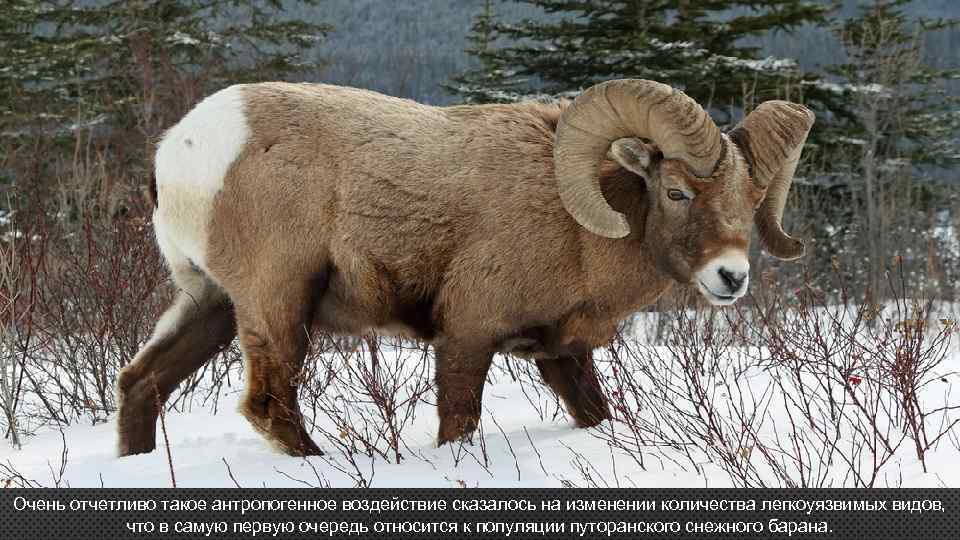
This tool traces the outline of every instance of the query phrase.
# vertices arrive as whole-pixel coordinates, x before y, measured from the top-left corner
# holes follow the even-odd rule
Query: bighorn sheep
[[[764,102],[729,134],[723,134],[697,102],[669,86],[646,80],[618,80],[595,85],[570,103],[432,107],[363,90],[316,84],[269,83],[232,86],[205,99],[163,136],[156,153],[155,236],[180,292],[143,349],[119,375],[119,451],[123,456],[154,449],[158,394],[164,401],[178,384],[238,335],[245,360],[246,388],[240,411],[280,449],[295,455],[320,453],[303,426],[295,385],[308,345],[307,327],[347,335],[381,329],[431,342],[435,348],[440,444],[470,435],[479,423],[483,385],[494,353],[507,351],[533,358],[546,383],[557,393],[579,426],[592,426],[610,417],[590,353],[611,339],[619,320],[656,300],[675,283],[694,285],[712,304],[730,305],[746,292],[748,277],[747,251],[753,222],[768,252],[785,260],[802,255],[803,244],[782,231],[781,216],[801,150],[815,117],[803,106],[781,101]]]

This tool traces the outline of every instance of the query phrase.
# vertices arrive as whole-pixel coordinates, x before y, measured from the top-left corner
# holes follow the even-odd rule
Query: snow
[[[199,40],[183,32],[177,31],[171,36],[167,40],[168,44],[169,43],[181,45],[196,45],[201,44]]]
[[[686,50],[695,50],[698,52],[705,52],[705,50],[695,48],[695,43],[689,41],[667,42],[652,37],[648,39],[648,44],[654,48],[663,51]]]
[[[841,84],[825,81],[817,80],[815,81],[803,81],[803,84],[812,85],[820,89],[836,94],[841,95],[849,93],[854,94],[876,96],[882,98],[888,98],[892,95],[889,89],[885,86],[877,83],[863,84],[851,84],[847,83]]]
[[[380,457],[353,454],[354,464],[329,435],[341,429],[330,415],[311,416],[309,405],[303,404],[305,414],[315,419],[314,438],[327,455],[300,459],[276,453],[236,411],[241,386],[224,387],[217,401],[197,399],[166,414],[165,425],[178,487],[302,487],[306,486],[443,487],[737,487],[728,465],[745,460],[755,465],[757,482],[773,486],[783,485],[756,446],[799,439],[816,444],[802,432],[789,436],[790,387],[778,386],[777,374],[769,365],[749,360],[770,354],[765,348],[731,347],[716,363],[704,380],[713,409],[724,429],[737,429],[737,406],[756,413],[753,439],[736,435],[711,450],[695,443],[683,450],[652,441],[629,452],[631,430],[619,419],[592,429],[576,429],[549,393],[536,384],[536,370],[523,361],[498,357],[485,390],[482,431],[472,442],[436,447],[434,439],[438,424],[431,393],[415,407],[410,421],[403,429],[402,463]],[[171,474],[159,426],[157,450],[149,454],[116,458],[115,420],[112,416],[106,423],[42,428],[19,448],[0,446],[0,473],[12,471],[44,486],[96,487],[161,487],[171,485]],[[686,353],[675,347],[646,345],[659,315],[645,313],[630,339],[631,358],[611,362],[611,352],[598,352],[598,367],[606,380],[614,380],[614,367],[635,370],[627,375],[644,389],[633,397],[615,396],[617,406],[631,408],[637,399],[637,417],[649,422],[663,421],[668,432],[687,420],[669,417],[669,408],[646,407],[639,401],[662,399],[655,394],[686,384],[681,369],[672,370]],[[958,431],[956,427],[927,453],[924,473],[909,439],[899,446],[877,481],[878,486],[913,487],[960,487]],[[954,343],[922,392],[928,408],[959,405],[960,393],[954,390],[960,371],[960,349]],[[429,374],[407,350],[386,347],[379,352],[385,369]],[[807,474],[822,477],[824,486],[850,485],[850,468],[839,458],[830,464],[813,464]],[[837,424],[835,432],[841,452],[851,456],[858,451],[850,426]],[[857,373],[856,391],[867,397],[872,388],[869,370]],[[669,372],[639,369],[651,357]],[[833,388],[834,399],[845,400],[842,387]],[[682,414],[695,412],[692,403],[678,407]],[[948,423],[958,416],[954,409],[943,416]],[[346,362],[369,361],[369,356],[354,356]],[[613,437],[625,442],[619,446],[608,444]],[[692,452],[693,459],[685,462],[684,452]],[[412,389],[405,382],[400,396]]]
[[[739,67],[758,72],[776,72],[795,69],[799,66],[795,60],[788,58],[780,58],[769,56],[763,59],[756,60],[750,59],[743,59],[734,57],[720,56],[719,58],[732,67]]]
[[[960,257],[960,239],[955,228],[952,224],[934,226],[931,232],[932,237],[939,241],[939,246],[948,254],[954,257]]]
[[[582,482],[572,463],[574,448],[613,481],[609,449],[586,430],[575,429],[566,416],[541,422],[532,406],[525,401],[518,384],[488,384],[484,398],[488,431],[484,435],[489,464],[485,466],[479,441],[457,448],[449,445],[437,448],[433,442],[438,422],[433,411],[424,410],[406,432],[411,451],[400,466],[364,457],[359,465],[374,487],[519,487],[562,486],[564,480]],[[309,485],[353,486],[356,482],[330,465],[324,457],[294,458],[276,453],[236,411],[236,393],[221,402],[221,411],[214,415],[210,410],[167,414],[166,421],[172,458],[178,487],[234,487],[226,465],[242,487],[302,487]],[[110,422],[93,426],[73,426],[63,430],[69,451],[63,485],[74,487],[165,487],[171,483],[166,453],[161,446],[151,454],[115,458],[115,421]],[[0,462],[9,463],[25,477],[53,486],[53,472],[60,467],[63,444],[59,431],[49,429],[28,441],[20,451],[6,446],[0,450]],[[623,480],[628,485],[704,485],[705,480],[691,473],[675,470],[627,473]],[[501,425],[506,437],[493,425],[493,418]],[[545,459],[542,469],[537,452]],[[320,447],[330,450],[319,438]]]
[[[842,144],[846,144],[858,146],[864,146],[868,144],[868,141],[864,139],[841,136],[835,137],[835,141]]]

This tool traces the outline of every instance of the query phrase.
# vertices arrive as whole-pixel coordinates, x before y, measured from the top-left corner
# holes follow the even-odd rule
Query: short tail
[[[155,209],[159,207],[157,184],[156,174],[152,172],[151,176],[151,180],[149,186],[149,197],[151,203]]]

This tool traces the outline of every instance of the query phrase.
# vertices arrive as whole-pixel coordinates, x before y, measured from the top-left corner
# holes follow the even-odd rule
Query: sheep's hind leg
[[[438,437],[438,445],[469,437],[477,428],[480,420],[482,395],[487,373],[492,361],[492,351],[472,351],[450,346],[438,346],[436,352],[436,367],[437,403],[440,422]]]
[[[174,277],[181,289],[174,303],[167,310],[158,323],[151,339],[119,374],[117,382],[118,400],[118,452],[120,456],[150,452],[155,448],[156,428],[159,409],[180,382],[189,376],[230,343],[235,335],[233,309],[227,297],[202,274],[186,265],[174,269]]]
[[[611,417],[606,399],[599,382],[591,353],[535,360],[543,379],[562,400],[568,412],[574,419],[578,427],[592,427]]]
[[[239,338],[245,362],[246,392],[239,409],[256,429],[281,451],[298,456],[323,454],[305,429],[298,401],[299,378],[307,349],[312,305],[310,301],[312,284],[309,280],[290,280],[271,288],[260,289],[260,296],[237,301],[237,314]]]

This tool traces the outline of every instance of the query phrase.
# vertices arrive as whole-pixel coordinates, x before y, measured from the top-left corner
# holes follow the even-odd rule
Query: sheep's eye
[[[681,201],[688,200],[691,198],[687,194],[680,190],[676,189],[668,189],[667,194],[669,199],[675,201]]]

